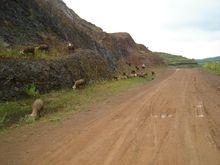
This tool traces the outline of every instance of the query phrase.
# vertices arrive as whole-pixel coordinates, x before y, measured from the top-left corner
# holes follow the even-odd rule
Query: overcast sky
[[[126,32],[130,33],[136,42],[145,44],[150,50],[166,52],[185,56],[191,58],[200,58],[216,56],[220,56],[220,0],[90,0],[63,0],[71,8],[82,18],[97,25],[107,32]]]

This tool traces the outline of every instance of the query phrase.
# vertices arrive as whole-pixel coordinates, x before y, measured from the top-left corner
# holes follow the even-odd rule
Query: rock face
[[[133,54],[137,54],[138,47],[139,47],[128,33],[116,33],[110,34],[106,33],[100,28],[82,19],[72,10],[68,8],[62,0],[34,0],[30,1],[14,0],[0,0],[0,37],[7,43],[11,45],[19,45],[28,44],[43,43],[47,42],[51,45],[51,40],[55,40],[58,42],[69,42],[73,43],[76,48],[91,49],[99,52],[99,54],[103,56],[109,60],[114,64],[115,59],[123,58]],[[146,51],[145,48],[141,51]],[[148,54],[150,52],[147,50]]]
[[[97,43],[97,42],[93,36],[97,36],[97,34],[102,33],[102,30],[94,25],[83,20],[70,9],[60,0],[34,0],[30,1],[14,0],[6,1],[8,0],[2,0],[0,3],[0,37],[6,42],[12,45],[34,44],[37,43],[47,42],[51,45],[51,40],[54,42],[63,42],[67,41],[73,43],[77,48],[90,49],[98,51],[103,55],[107,56],[109,54],[107,50]]]
[[[38,60],[16,59],[8,59],[0,58],[0,98],[6,99],[12,97],[15,95],[23,95],[21,89],[27,84],[34,83],[38,85],[40,91],[45,91],[53,89],[59,89],[65,87],[71,87],[74,79],[80,78],[97,79],[104,78],[117,68],[117,62],[123,60],[135,65],[140,65],[145,62],[148,65],[154,65],[162,63],[162,60],[156,55],[150,51],[143,45],[137,44],[128,33],[114,33],[110,34],[105,32],[100,28],[82,19],[72,10],[68,8],[62,0],[30,0],[26,1],[20,0],[0,0],[0,40],[6,45],[12,46],[39,44],[47,44],[51,46],[55,43],[65,43],[70,42],[79,50],[70,56],[64,56],[61,58],[50,61]],[[95,70],[96,74],[94,74],[91,70]]]
[[[126,59],[126,61],[134,65],[138,65],[140,66],[144,63],[148,65],[148,66],[162,64],[162,61],[159,56],[155,54],[149,50],[144,45],[140,44],[136,44],[132,37],[127,33],[114,33],[110,34],[107,34],[100,40],[102,44],[103,45],[109,49],[112,53],[118,55],[114,58],[117,58],[117,60],[124,59]]]
[[[12,98],[21,98],[27,96],[24,90],[27,85],[34,84],[37,86],[40,93],[44,93],[53,90],[65,88],[72,88],[74,82],[82,77],[89,80],[95,80],[101,77],[104,79],[108,79],[111,74],[108,67],[106,60],[99,55],[95,51],[89,50],[78,50],[74,55],[68,56],[61,58],[48,61],[42,60],[34,60],[14,59],[10,59],[0,60],[0,100],[8,100]]]

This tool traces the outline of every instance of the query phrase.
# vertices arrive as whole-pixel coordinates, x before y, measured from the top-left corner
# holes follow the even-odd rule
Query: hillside
[[[195,60],[200,64],[202,64],[212,62],[220,62],[220,56],[215,57],[208,58],[200,59]]]
[[[125,71],[124,68],[130,67],[141,66],[143,63],[150,67],[157,65],[163,64],[162,59],[156,54],[147,49],[144,45],[136,43],[128,33],[114,33],[110,34],[105,32],[100,28],[82,19],[61,0],[34,0],[30,1],[14,0],[2,0],[0,3],[0,82],[0,99],[6,99],[24,95],[24,89],[34,85],[42,93],[57,89],[70,88],[76,79],[84,78],[88,81],[92,80],[111,79],[116,73],[121,74]],[[49,47],[48,51],[37,52],[33,53],[21,53],[26,49],[32,48],[34,49],[41,45],[45,45]],[[68,51],[67,46],[70,42],[73,47],[73,51]]]
[[[98,52],[102,56],[112,63],[121,58],[129,58],[130,56],[139,54],[139,47],[128,33],[120,33],[110,34],[106,33],[100,28],[82,19],[72,10],[68,8],[62,0],[44,0],[22,1],[14,1],[16,0],[8,1],[4,0],[0,2],[0,38],[3,42],[3,45],[8,45],[12,48],[25,45],[34,45],[44,43],[49,44],[51,48],[56,50],[60,54],[64,54],[59,47],[65,47],[65,43],[71,42],[75,48],[90,49]],[[146,58],[152,54],[150,51],[145,51]],[[161,62],[155,55],[156,59],[151,62],[155,63]]]
[[[166,53],[159,52],[155,52],[156,54],[160,56],[167,65],[172,66],[181,66],[188,65],[186,66],[193,65],[197,65],[197,62],[193,59],[189,59],[185,57],[177,55],[174,55]]]

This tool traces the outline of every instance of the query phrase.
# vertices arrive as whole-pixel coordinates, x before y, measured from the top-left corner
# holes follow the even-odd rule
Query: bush
[[[36,97],[40,94],[39,93],[37,89],[37,86],[34,84],[29,84],[31,85],[27,85],[24,89],[24,92],[29,96]]]
[[[220,75],[220,62],[208,62],[210,63],[205,63],[203,66],[203,67],[216,73],[219,75]]]

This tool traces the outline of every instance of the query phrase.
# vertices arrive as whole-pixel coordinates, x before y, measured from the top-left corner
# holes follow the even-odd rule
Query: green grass
[[[16,48],[5,48],[0,46],[0,57],[5,58],[15,58],[32,59],[41,59],[48,60],[56,58],[54,57],[59,57],[59,55],[58,51],[54,49],[49,52],[47,52],[35,51],[35,54],[34,55],[29,53],[30,54],[23,54],[19,51],[22,49]]]
[[[90,105],[104,101],[107,98],[118,93],[146,83],[153,78],[149,76],[148,78],[136,78],[117,81],[104,81],[93,84],[88,85],[85,89],[81,90],[77,90],[73,91],[72,89],[56,91],[46,94],[38,96],[43,99],[45,103],[45,106],[43,111],[41,120],[51,121],[53,122],[60,121],[63,117],[73,113],[73,112],[86,109]],[[31,113],[31,105],[34,100],[32,97],[32,99],[28,99],[17,101],[0,103],[0,128],[4,128],[15,125],[15,124],[20,125],[27,123],[31,123],[35,121],[26,116]]]
[[[157,54],[162,58],[166,65],[167,64],[168,66],[187,67],[193,67],[197,66],[197,62],[193,59],[189,59],[182,56],[179,56],[166,53],[158,52],[154,52]]]
[[[64,54],[64,52],[60,46],[52,48],[51,48],[49,52],[39,51],[40,50],[35,50],[35,54],[34,55],[29,53],[30,54],[22,54],[21,52],[22,48],[27,47],[28,46],[21,45],[10,47],[5,46],[4,42],[0,40],[0,58],[17,58],[34,59],[41,59],[48,60],[53,59],[57,57],[59,57],[60,54]]]
[[[17,49],[7,48],[3,46],[3,43],[2,45],[0,41],[0,56],[3,57],[19,57],[21,54],[19,50]]]
[[[200,64],[202,65],[208,63],[216,62],[220,62],[220,56],[216,56],[218,57],[213,57],[201,59],[197,59],[196,61]]]
[[[203,67],[219,75],[220,75],[220,62],[208,62],[210,63],[206,63],[202,65]]]

